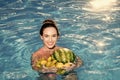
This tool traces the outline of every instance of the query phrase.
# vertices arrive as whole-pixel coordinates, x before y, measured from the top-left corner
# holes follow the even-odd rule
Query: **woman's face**
[[[43,36],[42,34],[41,39],[43,40],[44,46],[50,49],[54,48],[54,47],[56,44],[58,37],[56,29],[53,27],[47,27],[49,28],[45,28],[43,32]]]

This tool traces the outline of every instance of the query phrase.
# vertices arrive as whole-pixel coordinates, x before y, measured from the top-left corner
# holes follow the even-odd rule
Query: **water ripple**
[[[98,80],[96,79],[103,80],[101,79],[108,80],[115,80],[119,78],[120,77],[116,75],[114,75],[119,73],[120,67],[119,69],[120,63],[120,30],[119,21],[120,23],[119,13],[120,9],[119,2],[118,0],[106,0],[103,6],[102,4],[98,5],[99,2],[103,3],[104,1],[105,0],[93,0],[89,1],[85,0],[67,0],[69,1],[61,0],[46,0],[42,1],[38,0],[12,0],[14,1],[8,0],[6,1],[2,0],[0,4],[0,53],[1,51],[0,58],[0,62],[3,62],[0,66],[0,72],[1,72],[0,76],[3,80],[8,79],[20,79],[27,80],[34,76],[34,80],[37,75],[31,69],[30,62],[31,54],[42,46],[42,41],[40,40],[39,33],[40,26],[42,25],[42,21],[47,18],[51,18],[56,20],[61,33],[61,37],[59,40],[58,44],[61,46],[67,47],[71,49],[79,56],[80,56],[84,63],[83,67],[79,69],[78,73],[80,77],[81,80]],[[113,1],[111,6],[111,1]]]

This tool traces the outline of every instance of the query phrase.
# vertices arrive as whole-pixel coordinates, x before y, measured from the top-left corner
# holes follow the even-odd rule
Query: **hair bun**
[[[46,19],[48,20],[43,21],[43,24],[49,24],[47,23],[51,24],[55,24],[56,23],[52,20],[50,19]]]

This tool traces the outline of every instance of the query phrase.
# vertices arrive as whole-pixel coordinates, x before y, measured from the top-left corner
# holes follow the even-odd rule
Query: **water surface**
[[[69,48],[75,52],[84,61],[84,65],[80,68],[77,69],[78,77],[79,75],[79,80],[117,80],[120,78],[119,73],[120,75],[120,13],[119,15],[120,9],[120,1],[118,0],[106,0],[108,1],[102,0],[57,0],[14,0],[0,0],[0,63],[1,61],[0,68],[0,76],[1,80],[35,80],[38,75],[35,71],[31,69],[30,60],[31,54],[41,47],[42,46],[42,42],[39,37],[39,30],[42,24],[42,21],[49,18],[54,20],[56,21],[61,34],[61,36],[57,44],[61,46]]]

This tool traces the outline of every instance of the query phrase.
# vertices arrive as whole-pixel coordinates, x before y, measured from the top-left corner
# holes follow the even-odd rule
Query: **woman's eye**
[[[45,37],[48,37],[48,35],[45,35]]]
[[[53,35],[53,37],[57,37],[57,35]]]

